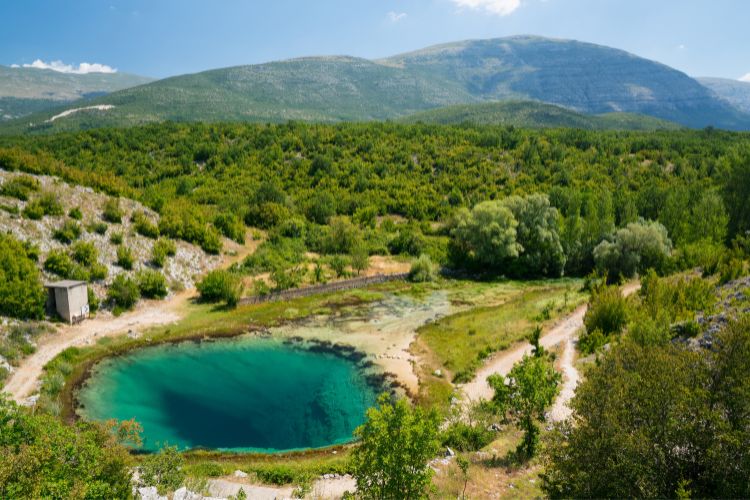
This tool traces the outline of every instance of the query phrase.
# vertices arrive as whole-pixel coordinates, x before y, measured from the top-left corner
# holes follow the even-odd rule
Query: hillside
[[[697,79],[700,83],[712,91],[721,98],[742,111],[746,113],[750,113],[750,82],[746,82],[735,80],[720,78],[713,78],[706,77]]]
[[[281,122],[289,120],[325,122],[397,119],[421,111],[456,104],[470,104],[511,99],[547,102],[589,114],[618,112],[644,114],[696,128],[711,126],[730,129],[750,129],[750,118],[685,74],[663,65],[616,49],[581,42],[533,37],[512,37],[499,39],[467,41],[437,46],[376,61],[347,57],[314,57],[221,69],[174,77],[118,92],[92,100],[90,104],[114,106],[105,110],[88,110],[51,123],[47,121],[57,112],[39,113],[2,128],[4,133],[41,132],[84,129],[105,126],[125,126],[160,121],[224,121]]]
[[[125,73],[101,73],[73,74],[44,69],[28,68],[15,68],[0,66],[0,121],[12,119],[40,111],[65,105],[78,99],[95,97],[154,81],[154,79]]]
[[[599,115],[585,115],[559,106],[529,101],[504,101],[494,103],[463,105],[456,105],[422,112],[406,117],[401,120],[406,123],[458,124],[467,123],[478,125],[502,125],[526,128],[575,128],[597,130],[619,129],[624,130],[665,130],[681,128],[677,124],[648,116],[625,113],[610,113]]]

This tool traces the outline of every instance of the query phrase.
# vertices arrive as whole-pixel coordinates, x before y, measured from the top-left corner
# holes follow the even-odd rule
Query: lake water
[[[84,418],[96,420],[135,418],[143,427],[144,450],[154,450],[167,443],[184,449],[200,447],[236,451],[273,452],[321,447],[350,441],[354,429],[364,421],[366,409],[375,404],[377,390],[367,383],[365,373],[352,361],[334,354],[314,352],[274,340],[250,337],[201,343],[189,342],[145,348],[101,362],[77,396],[82,408],[78,411]]]

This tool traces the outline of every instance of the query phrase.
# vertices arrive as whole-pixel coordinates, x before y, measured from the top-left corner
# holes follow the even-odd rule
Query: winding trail
[[[173,323],[182,318],[185,305],[192,294],[190,290],[175,295],[163,301],[150,301],[136,310],[114,317],[108,314],[104,314],[76,325],[65,325],[44,336],[38,343],[37,350],[23,361],[12,373],[2,391],[9,393],[12,399],[22,404],[28,396],[37,391],[44,366],[66,348],[74,346],[85,346],[93,343],[100,338],[119,335],[131,331],[138,332],[151,327]]]
[[[573,396],[580,379],[580,375],[574,364],[576,355],[575,344],[579,330],[583,327],[583,319],[587,310],[588,305],[582,305],[549,330],[540,340],[540,344],[545,348],[549,349],[564,342],[562,354],[559,359],[559,367],[563,374],[563,383],[559,394],[548,414],[549,419],[554,422],[567,419],[571,413],[569,403]],[[486,380],[489,375],[496,373],[507,375],[515,363],[522,360],[523,356],[532,353],[532,346],[526,343],[500,353],[494,357],[478,371],[474,379],[470,382],[462,386],[463,393],[469,401],[476,401],[480,399],[489,399],[493,396],[493,392]],[[640,289],[640,282],[631,282],[622,287],[622,296],[628,296]]]

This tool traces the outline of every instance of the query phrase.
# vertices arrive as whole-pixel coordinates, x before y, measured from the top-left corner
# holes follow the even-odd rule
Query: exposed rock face
[[[142,212],[153,222],[158,221],[158,214],[135,201],[121,198],[120,207],[124,214],[121,224],[109,224],[104,236],[85,229],[91,222],[101,222],[102,208],[108,199],[107,195],[95,192],[91,188],[70,185],[56,178],[47,176],[33,176],[41,183],[41,192],[52,192],[64,208],[64,216],[46,216],[39,220],[30,220],[0,209],[0,226],[5,231],[9,231],[19,240],[33,242],[40,250],[40,267],[49,252],[56,249],[67,249],[69,245],[64,245],[53,238],[53,232],[70,219],[67,214],[73,208],[78,207],[84,216],[79,223],[83,228],[80,240],[93,242],[99,252],[99,261],[108,267],[108,278],[94,286],[100,290],[124,270],[115,264],[117,247],[109,241],[114,232],[122,233],[124,245],[131,249],[135,257],[134,271],[148,267],[154,241],[136,233],[130,218],[133,213]],[[176,256],[167,258],[162,272],[171,286],[185,289],[193,287],[196,278],[220,264],[220,257],[208,255],[197,246],[178,240]],[[20,213],[27,203],[13,198],[0,196],[0,206],[17,207]],[[0,170],[0,184],[18,175],[28,175]],[[45,273],[45,279],[53,280],[58,278]]]

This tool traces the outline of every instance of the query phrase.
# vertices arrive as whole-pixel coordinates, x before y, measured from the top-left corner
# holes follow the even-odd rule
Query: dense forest
[[[604,239],[614,240],[616,229],[641,220],[660,222],[675,248],[690,250],[696,244],[723,244],[750,229],[746,204],[750,135],[713,130],[654,132],[598,132],[567,129],[534,131],[503,127],[442,126],[379,124],[313,125],[290,123],[283,125],[193,125],[163,124],[123,130],[113,129],[31,138],[0,138],[0,168],[56,175],[73,183],[87,185],[110,194],[135,198],[160,213],[158,229],[163,236],[195,242],[212,252],[220,251],[219,232],[232,239],[244,239],[244,225],[275,230],[270,260],[292,261],[307,249],[325,254],[350,254],[361,240],[368,253],[427,253],[444,264],[453,253],[447,241],[456,215],[483,202],[536,194],[547,196],[541,203],[555,210],[546,217],[563,254],[555,265],[529,274],[556,275],[584,275],[594,267],[594,248]],[[270,267],[257,259],[250,266]],[[513,215],[518,219],[523,210],[517,205]],[[520,221],[510,222],[513,232]]]

